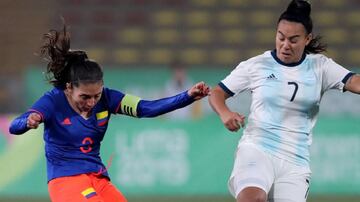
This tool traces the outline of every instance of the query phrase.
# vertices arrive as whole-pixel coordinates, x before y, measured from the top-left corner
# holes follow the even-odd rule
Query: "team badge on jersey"
[[[104,126],[108,121],[108,111],[101,111],[103,112],[96,113],[96,115],[98,126]]]

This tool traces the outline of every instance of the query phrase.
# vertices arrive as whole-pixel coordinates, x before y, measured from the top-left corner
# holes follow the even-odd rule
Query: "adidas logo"
[[[65,118],[61,124],[64,125],[71,125],[72,124],[69,118]]]
[[[277,79],[275,75],[273,74],[270,75],[266,78],[269,79],[273,79],[271,80],[275,79],[276,80]]]

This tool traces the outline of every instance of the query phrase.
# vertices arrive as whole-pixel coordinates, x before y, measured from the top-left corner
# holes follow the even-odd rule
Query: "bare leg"
[[[266,192],[263,190],[259,188],[255,187],[247,187],[240,192],[237,197],[237,202],[266,202],[267,198]]]

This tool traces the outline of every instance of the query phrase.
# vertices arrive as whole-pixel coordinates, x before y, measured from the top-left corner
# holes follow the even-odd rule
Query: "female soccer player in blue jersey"
[[[213,89],[209,98],[210,104],[228,130],[233,131],[238,131],[240,127],[244,127],[245,117],[229,109],[225,102],[227,98],[245,91],[251,91],[252,101],[248,123],[239,142],[233,169],[229,182],[229,190],[238,202],[263,202],[267,201],[284,202],[301,202],[306,201],[311,173],[309,165],[309,149],[312,139],[312,132],[317,116],[322,95],[329,89],[337,89],[341,91],[348,91],[360,94],[360,76],[350,72],[329,58],[321,54],[325,49],[319,38],[314,36],[312,32],[313,24],[310,16],[311,6],[307,1],[299,0],[293,0],[279,18],[277,26],[276,41],[276,49],[242,62],[224,79]]]
[[[117,188],[110,182],[107,170],[102,162],[99,154],[101,142],[106,132],[111,114],[121,114],[136,117],[154,117],[186,106],[208,95],[210,88],[203,82],[199,82],[186,91],[174,96],[152,101],[144,100],[138,97],[115,90],[103,87],[103,73],[101,68],[96,62],[89,60],[85,52],[70,50],[70,38],[65,25],[62,31],[52,30],[44,36],[44,43],[41,49],[41,53],[49,62],[47,68],[50,80],[54,88],[46,93],[25,113],[13,120],[10,127],[10,134],[22,134],[30,129],[35,129],[43,122],[45,127],[44,131],[45,149],[47,164],[48,187],[51,200],[55,202],[81,202],[85,201],[94,202],[126,202],[125,198]]]

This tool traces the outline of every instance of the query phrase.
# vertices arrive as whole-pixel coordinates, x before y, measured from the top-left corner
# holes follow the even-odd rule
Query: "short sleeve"
[[[237,94],[250,89],[250,84],[248,66],[247,68],[246,62],[241,62],[226,78],[221,81],[220,85],[228,94],[232,95]]]
[[[343,91],[344,91],[344,87],[347,79],[346,79],[351,72],[335,62],[331,59],[330,58],[326,58],[324,64],[323,62],[322,70],[323,74],[322,78],[322,88],[323,92],[328,90],[331,89],[337,89]]]

